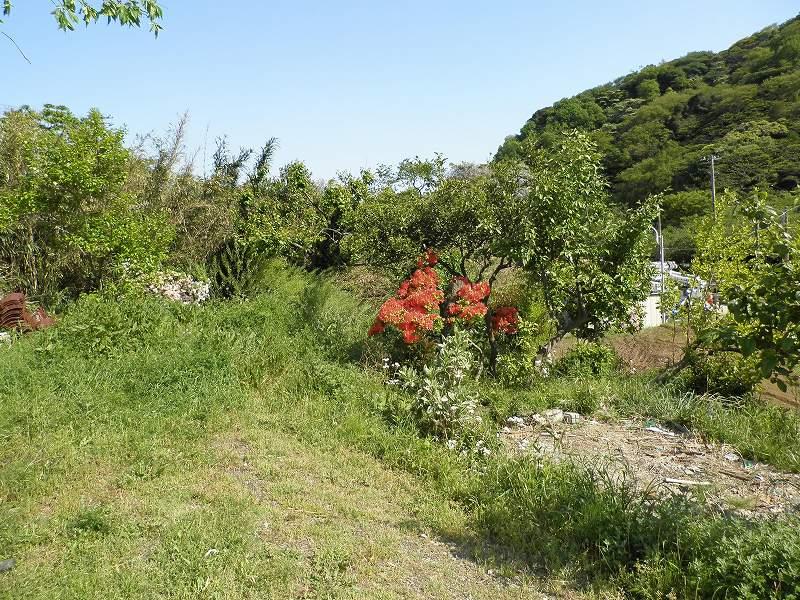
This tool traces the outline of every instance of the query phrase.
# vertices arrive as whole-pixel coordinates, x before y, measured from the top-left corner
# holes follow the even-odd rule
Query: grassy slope
[[[321,358],[310,339],[320,334],[296,326],[297,311],[287,310],[283,299],[300,292],[298,279],[274,281],[280,292],[250,303],[188,308],[138,300],[117,305],[87,301],[68,315],[58,329],[0,349],[0,558],[16,558],[17,568],[0,576],[0,598],[263,597],[531,597],[536,587],[518,576],[511,587],[469,558],[469,534],[464,510],[442,498],[433,486],[353,448],[354,438],[386,443],[384,425],[366,413],[365,404],[382,389],[356,370]],[[340,327],[361,326],[357,312]],[[330,329],[331,340],[347,338]]]
[[[137,297],[118,302],[85,298],[53,329],[0,349],[0,556],[16,558],[18,567],[0,576],[0,597],[52,598],[175,597],[535,597],[536,590],[549,588],[570,595],[554,577],[565,571],[573,586],[599,585],[604,591],[620,587],[644,597],[658,597],[658,591],[677,589],[680,596],[720,589],[736,597],[765,598],[765,589],[800,589],[800,528],[791,518],[753,527],[743,522],[698,514],[698,508],[677,503],[659,505],[596,472],[492,457],[467,461],[404,426],[390,427],[382,416],[395,396],[352,360],[361,355],[367,313],[347,297],[306,276],[273,271],[272,292],[252,301],[189,308]],[[482,392],[495,416],[555,403],[585,411],[609,404],[617,411],[667,415],[686,410],[691,422],[766,450],[750,415],[705,407],[702,400],[657,393],[644,382],[559,380],[526,392],[487,385]],[[764,421],[788,446],[778,460],[797,461],[798,421],[775,415]],[[532,578],[529,564],[550,574],[545,583]]]

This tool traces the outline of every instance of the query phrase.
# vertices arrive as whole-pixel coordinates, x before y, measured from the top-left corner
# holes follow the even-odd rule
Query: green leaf
[[[776,353],[772,350],[767,350],[762,353],[760,369],[762,377],[766,379],[770,377],[778,364],[778,358]]]

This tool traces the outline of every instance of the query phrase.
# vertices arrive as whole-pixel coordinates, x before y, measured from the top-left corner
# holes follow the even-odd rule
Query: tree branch
[[[1,34],[9,40],[16,48],[21,55],[28,63],[29,64],[33,64],[30,60],[25,54],[20,47],[13,38],[4,32],[0,31],[0,35]]]

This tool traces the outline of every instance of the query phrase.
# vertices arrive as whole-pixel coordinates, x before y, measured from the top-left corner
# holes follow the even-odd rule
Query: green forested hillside
[[[693,218],[709,209],[709,164],[702,159],[713,153],[719,156],[717,167],[717,189],[750,190],[757,187],[770,193],[772,205],[784,208],[793,204],[800,181],[800,16],[778,26],[772,26],[742,40],[723,52],[693,52],[677,60],[650,66],[535,112],[517,135],[506,138],[496,157],[515,157],[524,141],[535,137],[544,143],[560,129],[577,128],[590,131],[603,151],[615,198],[625,204],[634,204],[649,194],[669,191],[663,206],[667,240],[676,259],[690,254]]]

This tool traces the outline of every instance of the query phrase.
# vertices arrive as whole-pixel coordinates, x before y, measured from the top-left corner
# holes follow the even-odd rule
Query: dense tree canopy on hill
[[[708,164],[702,159],[712,154],[720,156],[717,166],[717,187],[746,192],[756,187],[769,191],[771,203],[783,209],[795,202],[800,186],[800,16],[781,25],[768,27],[719,53],[694,52],[676,60],[648,67],[535,112],[517,135],[508,137],[498,151],[497,158],[518,156],[523,141],[533,137],[545,144],[562,128],[578,128],[590,132],[605,156],[604,165],[611,181],[614,198],[632,207],[646,195],[669,191],[663,200],[667,242],[674,258],[685,258],[692,252],[691,232],[697,217],[710,209]]]

